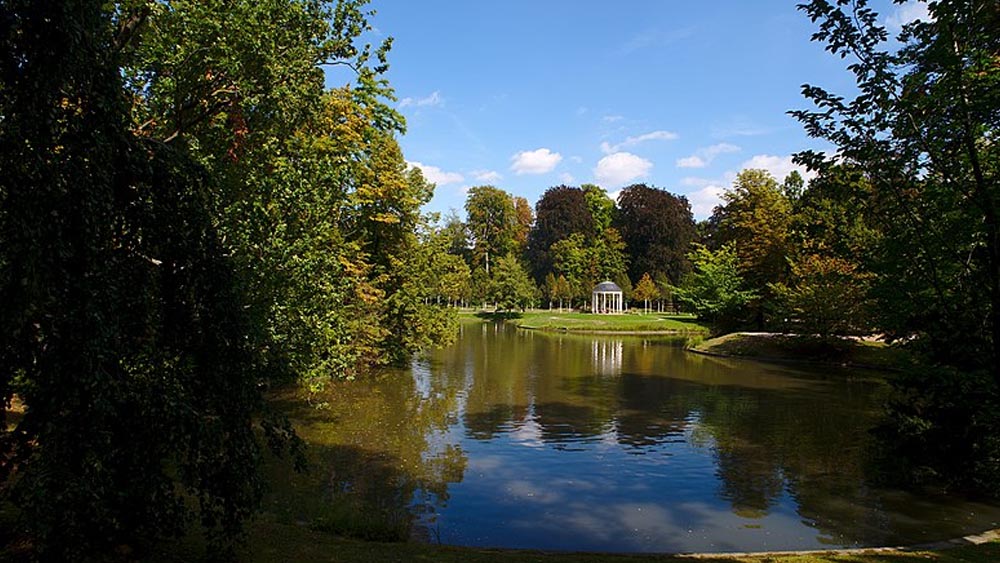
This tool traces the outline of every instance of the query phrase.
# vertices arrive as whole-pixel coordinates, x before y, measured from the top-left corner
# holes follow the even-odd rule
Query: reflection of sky
[[[787,495],[779,499],[774,509],[761,518],[745,518],[735,514],[729,503],[717,498],[718,482],[711,457],[705,449],[684,445],[658,455],[639,458],[628,455],[624,447],[604,440],[582,451],[559,451],[552,449],[535,449],[526,454],[522,444],[525,427],[488,442],[472,441],[464,445],[470,460],[463,481],[449,486],[451,501],[437,519],[443,543],[570,550],[623,551],[734,551],[820,547],[816,530],[802,523]]]

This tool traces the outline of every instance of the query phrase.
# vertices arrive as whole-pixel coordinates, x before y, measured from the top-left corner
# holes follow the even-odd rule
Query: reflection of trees
[[[670,452],[669,443],[685,441],[714,457],[718,497],[728,502],[736,514],[749,518],[766,516],[786,495],[797,503],[799,515],[837,543],[892,541],[889,510],[909,510],[914,522],[921,520],[903,496],[896,499],[869,487],[863,473],[863,451],[876,403],[871,383],[846,381],[844,375],[810,379],[786,368],[727,362],[687,355],[678,347],[636,338],[581,337],[521,332],[490,323],[464,324],[460,343],[415,366],[411,373],[390,373],[377,380],[333,386],[329,410],[289,407],[304,438],[318,447],[314,462],[322,474],[291,478],[290,485],[307,504],[349,498],[365,509],[399,514],[415,500],[418,509],[432,515],[448,500],[448,485],[463,480],[467,455],[456,440],[496,440],[510,434],[514,440],[536,440],[558,449],[588,448],[587,442],[617,443],[625,453]],[[296,515],[304,510],[293,504]]]
[[[277,515],[297,521],[303,520],[330,528],[335,532],[379,539],[406,539],[393,534],[406,534],[412,517],[411,504],[416,501],[419,512],[432,512],[448,499],[447,484],[462,481],[467,461],[465,451],[443,439],[456,408],[458,387],[434,385],[430,392],[418,392],[416,384],[424,367],[416,365],[413,378],[405,371],[391,372],[369,381],[342,382],[332,385],[324,399],[328,406],[320,409],[289,392],[281,405],[308,446],[309,470],[306,474],[292,474],[284,464],[269,464],[268,469],[275,490],[265,500],[265,505]]]

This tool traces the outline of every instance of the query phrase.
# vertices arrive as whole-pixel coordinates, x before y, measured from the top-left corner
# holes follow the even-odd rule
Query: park
[[[650,3],[625,9],[598,2],[411,3],[382,0],[64,0],[0,0],[0,559],[14,561],[668,561],[944,563],[1000,561],[1000,22],[996,0],[806,0],[801,3]]]

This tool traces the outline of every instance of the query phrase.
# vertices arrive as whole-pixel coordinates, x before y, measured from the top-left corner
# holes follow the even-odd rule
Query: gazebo
[[[619,314],[623,312],[623,293],[621,288],[616,284],[610,281],[605,281],[598,284],[592,291],[592,312],[602,314]]]

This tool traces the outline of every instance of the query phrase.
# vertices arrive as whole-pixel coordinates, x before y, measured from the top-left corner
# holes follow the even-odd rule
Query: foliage
[[[644,309],[648,311],[649,307],[649,301],[656,299],[660,293],[656,285],[648,273],[645,273],[636,286],[633,292],[633,297],[644,302]]]
[[[559,301],[559,305],[560,311],[563,307],[563,302],[566,301],[572,306],[573,299],[575,295],[571,284],[564,275],[560,275],[556,278],[554,287],[552,291],[553,298]]]
[[[566,280],[570,289],[571,299],[585,299],[589,297],[591,288],[596,284],[597,273],[593,271],[590,259],[591,255],[585,237],[582,233],[574,233],[566,238],[558,241],[551,246],[550,252],[553,262],[553,271]]]
[[[884,233],[874,255],[873,268],[879,276],[874,290],[882,315],[879,323],[895,337],[917,340],[933,361],[968,369],[995,370],[1000,334],[1000,211],[996,177],[1000,155],[995,141],[1000,121],[1000,68],[996,63],[1000,40],[995,32],[1000,16],[993,3],[973,0],[928,3],[931,18],[906,25],[894,44],[865,0],[846,8],[827,1],[815,0],[801,7],[819,27],[813,40],[824,41],[832,54],[853,59],[849,67],[857,82],[858,95],[850,101],[816,86],[803,86],[803,94],[817,105],[817,109],[792,112],[811,135],[828,139],[838,147],[838,160],[862,170],[871,184],[870,209]],[[832,160],[821,153],[803,153],[799,160],[821,169]]]
[[[523,311],[536,300],[538,291],[533,281],[514,255],[509,254],[497,260],[491,284],[492,288],[491,293],[492,299],[497,305],[498,309],[506,311],[512,311],[516,309]]]
[[[663,272],[671,279],[678,280],[691,269],[686,255],[695,236],[695,226],[690,205],[685,197],[673,195],[666,191],[640,184],[626,187],[619,197],[619,209],[615,224],[626,246],[630,260],[628,274],[631,279],[638,279],[646,272]]]
[[[465,206],[467,214],[467,227],[473,238],[473,266],[484,267],[489,274],[491,255],[493,260],[515,250],[515,243],[519,228],[518,217],[513,198],[506,192],[493,186],[477,186],[469,190]]]
[[[791,112],[812,136],[824,138],[837,145],[837,159],[812,151],[797,156],[800,161],[822,171],[836,161],[863,172],[867,185],[867,211],[881,230],[869,262],[876,277],[872,292],[880,311],[879,324],[892,338],[905,339],[933,366],[899,380],[883,437],[906,471],[919,472],[920,466],[944,482],[957,482],[996,495],[997,458],[996,400],[1000,379],[997,362],[1000,345],[1000,197],[997,180],[1000,147],[996,142],[1000,121],[1000,36],[996,33],[1000,20],[995,1],[967,0],[928,3],[930,18],[906,24],[894,42],[865,0],[850,3],[813,0],[799,7],[819,26],[812,39],[826,43],[828,52],[850,59],[858,94],[849,100],[816,86],[804,85],[803,93],[817,108]]]
[[[0,224],[0,295],[5,301],[0,320],[0,501],[13,501],[39,558],[77,560],[146,538],[179,535],[191,519],[197,519],[221,548],[239,537],[242,522],[256,508],[262,485],[256,466],[259,448],[253,427],[263,407],[260,391],[270,373],[259,354],[263,334],[245,313],[246,300],[217,229],[211,195],[219,187],[214,177],[182,148],[132,134],[120,70],[122,31],[108,7],[94,2],[4,2],[6,19],[0,41],[4,45],[0,93],[0,161],[4,162]],[[277,447],[288,439],[289,430],[275,417],[260,418],[267,440]],[[15,392],[26,407],[24,416],[12,429],[6,425],[6,410]]]
[[[448,239],[447,253],[462,257],[467,263],[471,263],[471,255],[469,245],[469,233],[466,225],[461,219],[455,210],[452,208],[444,218],[444,223],[440,230],[442,235]]]
[[[990,372],[961,372],[945,367],[924,367],[911,370],[893,381],[894,391],[887,410],[888,418],[876,431],[881,443],[892,446],[884,449],[880,464],[885,472],[882,478],[910,485],[932,485],[983,493],[1000,498],[1000,482],[996,477],[1000,472],[1000,395]]]
[[[770,289],[777,299],[777,304],[790,318],[792,327],[798,332],[823,336],[868,333],[870,326],[867,322],[871,317],[867,295],[871,274],[861,273],[857,264],[841,258],[812,254],[808,254],[791,263],[791,274],[788,284],[783,283],[771,284]]]
[[[548,272],[553,270],[555,259],[552,246],[558,242],[566,239],[575,234],[581,235],[584,241],[588,241],[594,236],[594,222],[586,195],[580,188],[561,185],[547,189],[537,203],[535,223],[529,235],[528,257],[535,277],[540,280]]]
[[[714,211],[719,217],[720,240],[724,244],[733,242],[739,256],[741,270],[754,287],[762,288],[768,283],[776,283],[784,280],[788,268],[786,257],[789,253],[789,231],[792,215],[791,205],[774,178],[765,170],[747,169],[739,173],[731,189],[723,193],[724,205]]]
[[[676,299],[697,313],[699,318],[714,324],[732,324],[745,318],[745,307],[758,296],[755,291],[746,289],[738,265],[738,256],[733,244],[728,244],[716,251],[710,251],[704,245],[696,244],[688,257],[693,265],[693,272],[686,277],[682,286],[673,288]]]
[[[148,537],[177,535],[195,517],[222,546],[231,544],[259,500],[255,419],[274,446],[287,442],[292,435],[279,419],[262,415],[261,391],[278,378],[299,377],[315,390],[330,380],[404,358],[417,349],[447,341],[454,333],[454,313],[432,305],[437,295],[461,282],[462,268],[442,257],[436,242],[416,234],[425,224],[418,210],[433,191],[417,170],[408,170],[394,135],[403,129],[402,117],[384,102],[393,95],[383,77],[390,40],[375,49],[358,44],[369,26],[363,1],[277,0],[273,2],[69,2],[49,4],[4,0],[0,42],[0,159],[5,167],[0,193],[0,294],[12,304],[0,313],[0,500],[13,500],[40,556],[74,559]],[[351,67],[356,83],[332,91],[324,88],[323,64]],[[6,410],[16,392],[27,410],[14,429],[7,429]]]
[[[534,221],[534,214],[530,205],[526,198],[514,195],[513,199],[517,224],[514,239],[517,254],[523,255],[527,248],[529,234]]]
[[[616,210],[615,202],[609,197],[605,189],[593,184],[583,184],[581,187],[587,202],[593,222],[595,233],[599,234],[612,227],[614,221]]]

